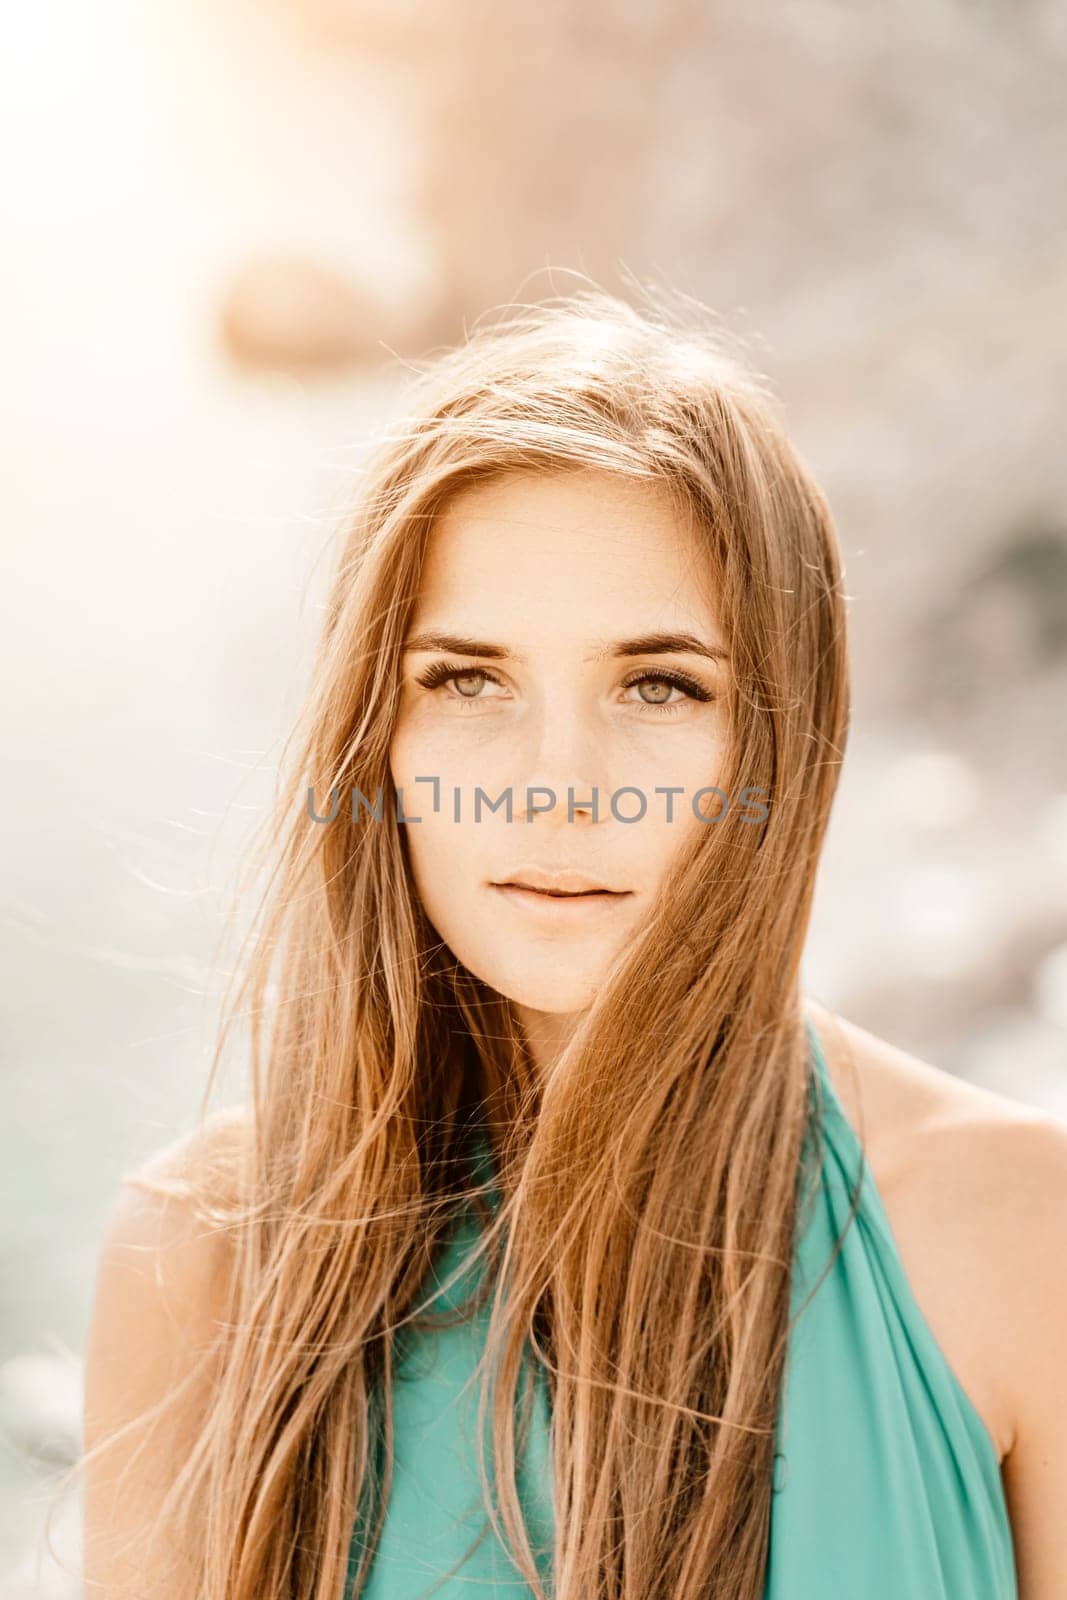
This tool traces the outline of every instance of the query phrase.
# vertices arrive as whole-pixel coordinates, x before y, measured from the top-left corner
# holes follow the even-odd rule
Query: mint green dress
[[[862,1147],[837,1098],[816,1034],[808,1024],[813,1056],[812,1095],[822,1109],[821,1171],[798,1218],[792,1285],[793,1313],[821,1275],[822,1282],[792,1328],[778,1420],[765,1600],[1018,1600],[1012,1536],[994,1442],[942,1352],[913,1295]],[[490,1312],[487,1304],[472,1322],[424,1334],[404,1355],[394,1393],[395,1475],[382,1536],[363,1594],[369,1600],[453,1600],[474,1595],[526,1600],[532,1593],[485,1518],[475,1445],[477,1386],[474,1369]],[[551,1593],[552,1512],[548,1394],[543,1369],[534,1362],[534,1410],[530,1439],[516,1479],[521,1503],[546,1590]],[[436,1272],[438,1283],[459,1264],[474,1235],[474,1218],[465,1213]],[[434,1300],[435,1306],[460,1304],[475,1281],[468,1271]],[[861,1165],[863,1176],[859,1207],[828,1274],[824,1270],[846,1221]],[[357,1563],[358,1527],[349,1562],[349,1594]],[[485,1425],[485,1460],[491,1474],[490,1419]],[[464,1554],[481,1530],[484,1539],[465,1561]],[[489,1145],[482,1140],[478,1162],[489,1162]]]

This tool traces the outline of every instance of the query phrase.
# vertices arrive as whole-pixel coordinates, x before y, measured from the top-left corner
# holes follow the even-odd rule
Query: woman
[[[799,964],[848,722],[845,599],[832,518],[763,387],[706,327],[590,291],[489,324],[422,373],[405,423],[379,444],[340,553],[290,783],[267,849],[275,870],[232,1019],[244,1004],[253,1020],[251,1096],[158,1154],[122,1188],[103,1243],[86,1370],[85,1592],[117,1600],[299,1600],[519,1591],[586,1600],[706,1599],[1060,1600],[1067,1591],[1067,1384],[1059,1353],[1067,1323],[1067,1129],[917,1060],[800,996]]]

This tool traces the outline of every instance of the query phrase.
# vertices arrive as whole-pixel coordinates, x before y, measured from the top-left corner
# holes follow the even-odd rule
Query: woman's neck
[[[539,1076],[542,1080],[546,1079],[569,1040],[583,1013],[547,1013],[513,1002],[515,1014],[522,1026],[528,1047]]]

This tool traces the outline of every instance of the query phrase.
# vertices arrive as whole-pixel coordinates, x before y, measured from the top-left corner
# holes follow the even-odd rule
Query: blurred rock
[[[888,782],[891,803],[901,819],[914,829],[931,830],[955,829],[976,815],[981,799],[980,777],[973,764],[949,749],[935,747],[907,751],[898,756],[890,767]]]
[[[0,1426],[16,1448],[40,1463],[66,1465],[75,1461],[81,1447],[82,1364],[76,1357],[66,1354],[27,1353],[8,1359],[0,1369]]]
[[[67,1468],[80,1458],[82,1445],[83,1362],[60,1345],[54,1353],[27,1353],[7,1359],[0,1368],[0,1427],[25,1464],[22,1493],[24,1497],[24,1544],[15,1563],[0,1575],[0,1600],[81,1600],[81,1495],[78,1480],[62,1485],[62,1493],[57,1495],[56,1471]]]
[[[994,679],[1001,687],[1006,678],[1019,683],[1067,657],[1067,529],[1041,522],[1020,524],[1006,532],[991,550],[972,562],[959,581],[935,600],[918,630],[918,648],[914,662],[914,695],[935,696],[948,707],[962,710],[985,698]]]
[[[312,374],[346,370],[381,362],[389,357],[382,338],[392,332],[378,299],[354,278],[313,259],[294,253],[280,253],[251,259],[236,273],[219,306],[219,333],[228,357],[242,368]]]
[[[1005,1008],[986,1015],[981,1026],[961,1047],[955,1062],[956,1069],[970,1081],[1024,1103],[1039,1106],[1062,1118],[1067,1118],[1067,1073],[1063,1070],[1067,1053],[1067,1030],[1047,1019],[1018,1008]]]
[[[1051,865],[1062,873],[1063,881],[1067,886],[1067,792],[1052,795],[1045,803],[1040,815],[1036,841]]]
[[[1067,529],[1046,523],[1037,523],[1020,527],[978,574],[977,586],[1002,585],[1020,598],[1025,607],[1033,643],[1035,660],[1040,663],[1067,654]]]
[[[1042,1018],[1057,1027],[1067,1030],[1067,941],[1052,950],[1042,959],[1035,974],[1034,983],[1035,1002]]]

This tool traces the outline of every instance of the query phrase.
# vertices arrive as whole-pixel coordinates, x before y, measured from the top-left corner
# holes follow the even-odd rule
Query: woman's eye
[[[462,668],[443,662],[436,662],[416,679],[424,687],[434,690],[447,684],[451,691],[446,698],[452,700],[470,703],[498,697],[480,692],[485,683],[499,684],[499,680],[484,669]]]
[[[625,687],[642,690],[649,686],[654,690],[653,698],[648,699],[641,695],[638,700],[629,702],[661,713],[672,714],[680,709],[689,701],[709,702],[712,697],[699,683],[680,674],[655,672],[642,674],[629,680]],[[671,698],[674,691],[678,692],[679,698]]]

